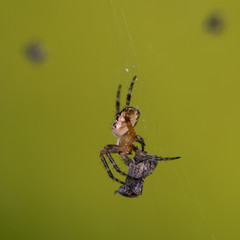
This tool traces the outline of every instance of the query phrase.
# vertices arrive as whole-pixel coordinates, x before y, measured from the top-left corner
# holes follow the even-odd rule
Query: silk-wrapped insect
[[[128,173],[125,181],[123,185],[121,185],[117,191],[114,192],[126,197],[133,198],[142,195],[144,179],[151,174],[152,174],[157,165],[159,161],[163,161],[174,160],[179,158],[181,157],[165,157],[167,158],[160,157],[153,155],[148,155],[147,152],[138,151],[132,160],[129,157],[125,156],[123,160],[124,160],[125,164],[128,165]]]

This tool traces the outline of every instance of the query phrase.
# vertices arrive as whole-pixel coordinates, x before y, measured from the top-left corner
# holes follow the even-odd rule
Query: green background
[[[61,0],[25,1],[0,1],[0,108],[0,238],[4,240],[13,239],[154,239],[214,240],[240,239],[239,226],[239,181],[239,164],[240,74],[239,68],[240,48],[240,32],[239,1],[189,1],[140,1],[111,0],[105,1],[65,1]],[[115,98],[118,85],[123,84],[121,99],[124,104],[130,82],[135,73],[139,76],[134,87],[131,105],[138,106],[141,114],[136,130],[145,139],[147,152],[162,156],[182,156],[179,160],[160,163],[153,174],[145,180],[143,195],[135,200],[112,194],[120,186],[108,177],[99,157],[100,150],[107,144],[115,144],[117,139],[112,134],[111,127],[115,112]],[[39,42],[46,53],[46,60],[40,63],[31,62],[24,52],[24,47],[30,42]],[[223,22],[222,31],[216,32],[207,31],[204,25],[211,14],[218,12]],[[118,157],[114,156],[121,168],[127,170]]]

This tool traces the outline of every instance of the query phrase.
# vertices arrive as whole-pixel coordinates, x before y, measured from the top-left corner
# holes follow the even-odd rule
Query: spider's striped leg
[[[126,113],[125,118],[124,116],[126,124],[130,133],[130,134],[135,136],[136,134],[135,130],[134,129],[134,128],[131,123],[130,118],[128,115],[128,113]]]
[[[131,98],[131,94],[134,83],[137,77],[138,76],[134,76],[134,78],[132,80],[128,93],[126,103],[126,107],[129,107],[130,102]]]
[[[115,169],[116,171],[125,176],[127,176],[127,174],[121,171],[113,159],[110,153],[111,152],[107,152],[106,154],[108,157],[111,163]]]
[[[115,145],[106,145],[104,148],[101,153],[106,154],[111,163],[115,169],[116,171],[125,176],[127,176],[127,174],[121,171],[115,162],[110,153],[119,153],[122,148],[122,147]]]
[[[155,159],[159,161],[163,161],[172,160],[178,159],[181,157],[164,157],[166,158],[160,157],[156,157]]]
[[[125,183],[120,180],[114,177],[107,163],[105,158],[104,157],[102,153],[102,152],[101,150],[100,156],[106,170],[110,178],[111,178],[115,181],[119,183],[123,184]]]
[[[122,181],[114,177],[108,165],[106,160],[103,155],[106,154],[111,163],[115,169],[116,171],[125,176],[127,176],[127,174],[121,171],[113,159],[110,153],[119,153],[121,151],[121,147],[116,145],[106,145],[102,151],[100,152],[100,156],[103,163],[108,174],[113,180],[122,184],[125,184]]]
[[[128,166],[132,163],[132,159],[125,155],[126,156],[122,155],[122,158],[125,164]]]
[[[144,148],[146,144],[145,144],[144,140],[141,136],[137,135],[136,136],[136,142],[140,143],[142,147],[142,151],[144,151]]]
[[[120,104],[120,95],[121,85],[119,85],[117,93],[116,104],[116,116],[119,112]]]
[[[153,155],[148,155],[146,156],[151,156],[153,161],[155,160],[160,161],[165,161],[178,159],[181,157],[160,157]]]

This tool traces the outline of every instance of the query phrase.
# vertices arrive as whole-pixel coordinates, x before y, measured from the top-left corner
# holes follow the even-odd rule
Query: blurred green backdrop
[[[178,1],[133,1],[117,0],[95,1],[32,1],[0,1],[0,24],[1,28],[0,49],[0,116],[1,129],[0,166],[0,239],[7,239],[147,239],[208,239],[213,240],[240,239],[239,228],[239,141],[240,97],[239,93],[240,83],[239,59],[240,55],[240,30],[239,1],[188,0]],[[121,98],[124,102],[133,74],[139,75],[133,91],[132,105],[140,107],[141,115],[136,131],[145,138],[148,153],[164,156],[182,156],[180,160],[160,163],[154,174],[146,179],[142,196],[136,199],[128,199],[112,193],[120,186],[108,177],[99,157],[100,150],[107,144],[114,144],[116,139],[111,132],[111,124],[114,119],[116,90],[119,83],[123,85]],[[120,159],[115,156],[120,166],[124,169]]]

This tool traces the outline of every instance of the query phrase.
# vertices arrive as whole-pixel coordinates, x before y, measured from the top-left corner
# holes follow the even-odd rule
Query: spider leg
[[[101,159],[106,169],[109,176],[114,180],[119,183],[124,184],[122,181],[114,177],[108,165],[106,160],[103,155],[106,154],[111,163],[115,169],[116,171],[125,176],[127,176],[127,174],[121,171],[115,162],[110,153],[120,153],[122,147],[115,145],[107,145],[103,148],[105,149],[101,151],[100,154]]]
[[[128,128],[128,132],[129,134],[133,139],[133,141],[130,145],[130,143],[128,143],[129,145],[128,147],[132,150],[136,152],[141,151],[138,148],[133,142],[135,141],[137,140],[135,140],[137,136],[133,126],[132,125],[130,121],[130,119],[127,113],[125,116],[125,120]],[[145,145],[144,141],[142,138],[144,145]],[[140,135],[139,137],[141,138]],[[143,148],[143,145],[142,146]]]
[[[149,161],[157,163],[159,161],[163,161],[174,160],[179,158],[181,157],[161,157],[154,155],[148,155],[147,152],[138,150],[135,155],[133,159],[136,163],[143,162],[147,162]]]
[[[134,76],[134,78],[132,80],[128,93],[126,103],[126,107],[129,107],[130,102],[131,98],[131,94],[134,83],[137,77],[138,76]]]
[[[181,157],[164,157],[166,158],[156,156],[155,159],[156,160],[161,161],[165,161],[178,159]]]
[[[144,148],[146,144],[145,144],[144,140],[141,136],[137,135],[136,136],[136,142],[140,143],[142,147],[142,151],[144,151]]]
[[[108,174],[110,178],[111,178],[115,181],[119,183],[123,184],[125,183],[120,180],[114,177],[106,161],[106,160],[103,155],[100,154],[101,159]]]
[[[125,164],[128,166],[132,163],[132,159],[125,155],[126,156],[122,155],[122,158]]]
[[[165,161],[178,159],[181,157],[161,157],[153,155],[145,155],[150,158],[152,158],[148,160],[152,161]]]
[[[127,113],[125,116],[125,120],[130,134],[134,136],[136,135],[136,133],[133,126],[132,125],[130,121],[130,119]]]
[[[127,176],[127,174],[121,171],[115,162],[111,155],[109,151],[107,151],[106,154],[114,168],[115,168],[116,171],[125,176]]]
[[[119,85],[117,93],[116,104],[116,116],[119,112],[120,102],[120,95],[121,85]]]

